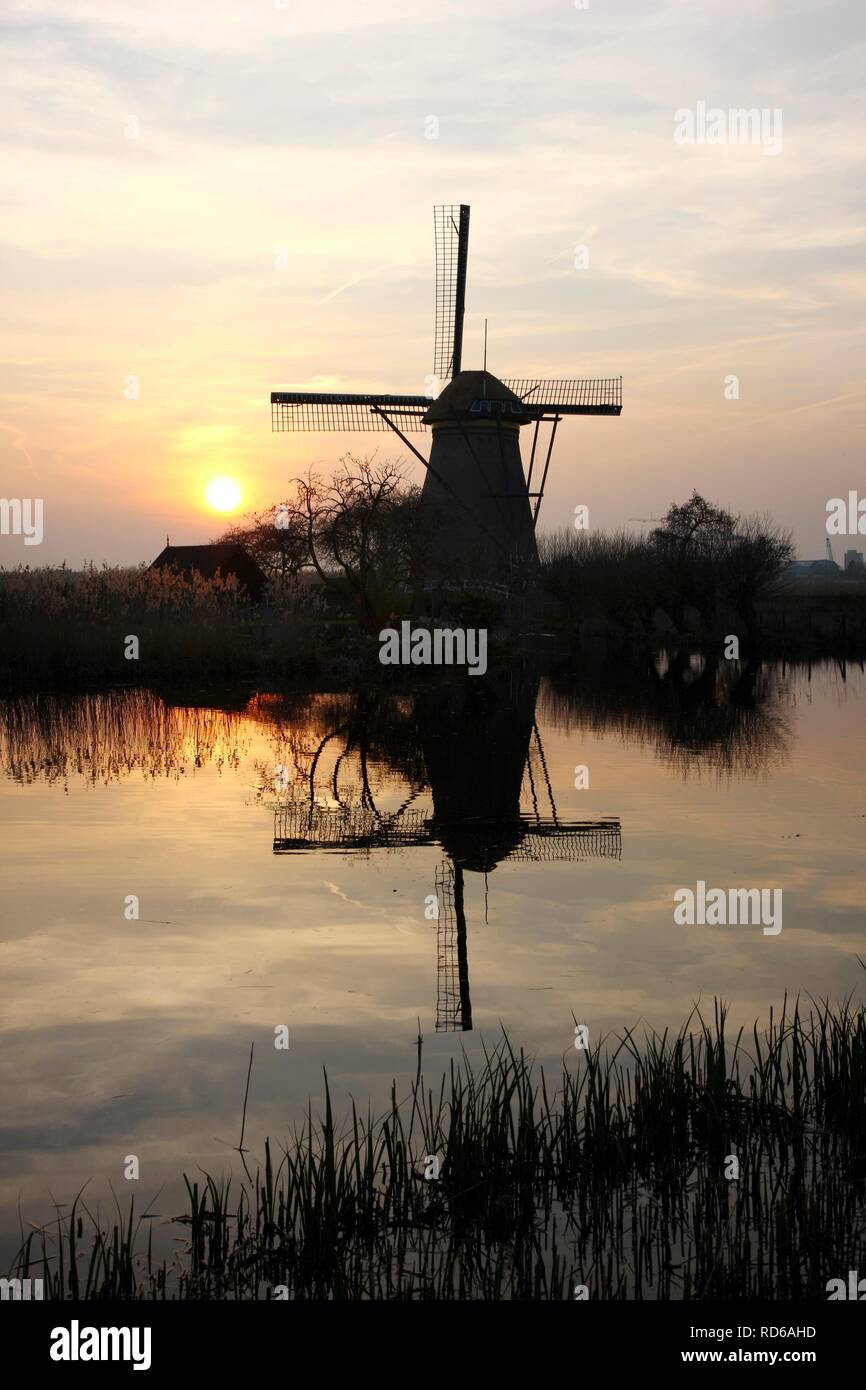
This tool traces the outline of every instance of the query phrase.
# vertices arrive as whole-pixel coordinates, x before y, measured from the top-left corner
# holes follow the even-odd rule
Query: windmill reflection
[[[437,1032],[466,1031],[473,1028],[467,941],[465,873],[487,875],[505,861],[544,863],[621,856],[621,836],[619,820],[562,821],[558,815],[535,711],[538,681],[513,683],[506,695],[486,683],[480,688],[436,688],[414,697],[400,720],[393,709],[386,727],[394,739],[394,752],[377,740],[376,725],[381,713],[374,703],[359,701],[348,719],[326,732],[309,756],[308,765],[295,756],[295,776],[274,809],[274,852],[278,854],[315,849],[331,849],[363,854],[439,844],[445,855],[435,871],[435,916],[437,936]],[[390,810],[378,804],[372,788],[371,764],[380,771],[384,762],[406,793]]]

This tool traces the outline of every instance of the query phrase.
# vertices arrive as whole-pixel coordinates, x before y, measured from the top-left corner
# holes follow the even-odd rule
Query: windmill
[[[462,370],[462,354],[470,208],[464,205],[434,208],[436,275],[433,396],[387,395],[272,391],[271,397],[273,431],[392,431],[426,468],[422,499],[428,510],[437,570],[453,578],[472,574],[508,580],[531,569],[539,560],[535,533],[559,422],[567,415],[620,415],[622,377],[594,379],[495,378],[483,365],[482,370]],[[524,473],[519,440],[522,427],[533,429],[528,470]],[[407,434],[432,431],[429,459],[407,438]],[[541,427],[547,426],[546,449]]]

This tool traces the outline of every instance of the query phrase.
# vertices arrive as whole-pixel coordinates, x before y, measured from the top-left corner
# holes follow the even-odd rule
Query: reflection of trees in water
[[[72,696],[34,695],[0,702],[0,767],[16,780],[30,783],[39,780],[54,782],[77,776],[92,784],[107,783],[137,772],[148,778],[175,778],[204,765],[238,767],[249,740],[244,740],[241,714],[220,709],[171,705],[149,690],[125,690]]]
[[[543,759],[532,754],[534,723],[578,727],[654,746],[661,757],[685,776],[707,772],[718,778],[749,777],[770,771],[786,759],[792,734],[787,711],[797,698],[807,698],[814,673],[807,665],[753,664],[681,657],[665,666],[648,661],[622,663],[607,657],[541,684],[531,678],[438,680],[410,695],[372,690],[334,694],[260,694],[196,705],[180,696],[175,704],[149,690],[120,690],[88,695],[30,695],[0,702],[0,766],[16,779],[58,781],[74,775],[96,784],[138,772],[148,777],[178,777],[205,765],[239,767],[259,729],[269,742],[274,758],[257,766],[264,793],[273,792],[274,765],[284,763],[300,786],[315,760],[316,781],[329,785],[334,806],[352,796],[359,782],[366,799],[423,792],[435,781],[436,814],[445,822],[471,821],[473,817],[508,819],[520,797],[521,781],[528,774],[532,799],[544,798]],[[826,665],[814,668],[815,682],[824,689],[829,680],[843,693],[847,671]]]
[[[624,741],[654,745],[659,756],[685,777],[707,773],[719,780],[742,779],[768,773],[788,760],[793,733],[786,709],[793,703],[792,676],[776,663],[733,662],[716,656],[694,657],[684,653],[671,658],[623,664],[607,660],[544,684],[539,705],[540,717],[568,730],[573,725],[601,734],[614,734]]]
[[[376,778],[381,787],[398,778],[416,789],[433,783],[437,814],[444,822],[470,822],[473,817],[508,819],[514,815],[526,775],[534,801],[545,789],[537,781],[544,757],[533,758],[533,729],[548,722],[567,729],[572,725],[655,747],[658,755],[685,777],[707,773],[721,780],[762,775],[787,761],[793,735],[789,715],[797,684],[812,677],[809,669],[682,655],[671,660],[619,663],[607,658],[566,676],[540,682],[530,678],[498,684],[491,680],[431,684],[413,696],[381,694],[300,697],[288,702],[266,696],[259,715],[272,724],[295,759],[292,770],[301,782],[318,750],[319,775],[335,755],[329,744],[350,731],[349,753],[339,767],[339,781],[346,786]]]
[[[276,766],[286,767],[292,792],[297,799],[338,807],[349,798],[355,801],[358,788],[364,805],[372,809],[376,797],[400,788],[413,794],[422,791],[426,783],[423,753],[414,716],[412,697],[402,695],[349,692],[340,694],[262,695],[251,701],[246,714],[260,723],[268,733],[273,751],[273,763],[256,763],[263,794],[270,795],[279,790],[275,774]]]

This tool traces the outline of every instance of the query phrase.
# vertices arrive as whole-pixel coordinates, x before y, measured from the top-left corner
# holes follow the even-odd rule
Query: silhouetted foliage
[[[278,503],[261,512],[254,513],[232,524],[217,538],[218,542],[241,543],[272,581],[283,581],[297,574],[307,562],[307,546],[305,530],[299,519],[291,514],[287,503]]]
[[[334,591],[347,588],[367,629],[376,630],[398,600],[397,591],[413,583],[417,570],[417,545],[420,533],[418,509],[421,490],[405,481],[400,465],[345,454],[330,481],[311,471],[305,477],[294,480],[295,496],[286,506],[292,532],[303,536],[305,563],[313,567],[326,588]]]
[[[736,517],[708,502],[694,490],[691,498],[685,504],[672,504],[667,512],[663,526],[655,529],[651,534],[651,541],[660,550],[684,555],[688,553],[708,556],[719,555],[729,543],[736,530]]]
[[[547,589],[582,619],[611,623],[635,630],[645,630],[660,613],[670,616],[676,627],[688,627],[690,609],[709,627],[716,623],[723,608],[732,609],[750,631],[755,627],[755,602],[761,589],[789,564],[794,553],[791,535],[766,516],[735,516],[695,493],[685,503],[671,505],[663,522],[647,538],[625,532],[609,534],[566,530],[542,539],[540,550]]]

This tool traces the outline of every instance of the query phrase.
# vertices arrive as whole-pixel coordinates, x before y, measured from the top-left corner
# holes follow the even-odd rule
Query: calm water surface
[[[500,1025],[556,1072],[573,1043],[573,1016],[598,1035],[627,1026],[679,1027],[695,1002],[723,994],[737,1024],[765,1018],[787,993],[864,997],[863,841],[866,830],[865,682],[862,668],[708,667],[696,659],[683,666],[604,669],[564,686],[523,677],[499,686],[472,680],[399,696],[311,694],[176,702],[146,690],[0,702],[0,794],[3,826],[0,1236],[5,1257],[17,1243],[18,1215],[39,1220],[88,1180],[91,1202],[130,1193],[164,1215],[181,1209],[179,1175],[199,1165],[214,1173],[233,1169],[251,1041],[256,1045],[245,1138],[255,1160],[265,1135],[282,1136],[321,1091],[324,1066],[339,1105],[354,1095],[363,1109],[408,1084],[420,1019],[428,1076],[497,1035]],[[783,931],[772,938],[756,927],[681,927],[673,922],[673,893],[702,879],[709,885],[783,889]],[[140,1158],[140,1182],[122,1178],[127,1154]],[[290,1029],[289,1051],[273,1047],[278,1025]],[[575,768],[586,767],[589,787],[575,787]]]

